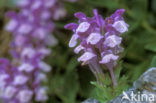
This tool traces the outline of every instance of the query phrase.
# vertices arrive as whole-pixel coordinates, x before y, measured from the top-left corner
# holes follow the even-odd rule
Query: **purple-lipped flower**
[[[128,31],[128,24],[125,22],[123,17],[122,16],[125,11],[124,9],[118,9],[116,12],[109,17],[108,17],[104,20],[102,16],[98,14],[97,10],[95,10],[93,11],[94,15],[93,17],[87,17],[84,13],[80,12],[75,13],[74,16],[78,19],[78,23],[72,23],[65,25],[65,28],[73,31],[74,33],[71,38],[69,42],[69,47],[73,48],[74,47],[75,47],[74,52],[77,54],[81,52],[82,55],[77,60],[82,62],[82,65],[88,64],[91,70],[95,75],[98,79],[98,74],[102,74],[102,67],[104,66],[109,69],[113,82],[114,85],[117,85],[117,83],[114,76],[113,69],[116,65],[119,58],[120,54],[123,50],[123,48],[119,45],[121,45],[122,39],[121,34],[122,34]]]
[[[19,13],[12,11],[9,12],[5,15],[10,18],[10,20],[6,26],[6,30],[12,33],[13,39],[11,43],[11,51],[10,51],[13,58],[14,59],[10,61],[7,59],[0,58],[0,97],[3,103],[33,103],[34,101],[39,102],[44,102],[48,99],[47,92],[47,87],[42,85],[42,83],[47,81],[46,73],[50,72],[52,68],[52,67],[45,62],[44,61],[45,57],[49,56],[52,50],[47,47],[56,45],[57,41],[53,35],[50,35],[54,28],[54,25],[53,20],[57,20],[65,16],[66,13],[61,3],[56,0],[17,0],[17,5],[20,9]]]

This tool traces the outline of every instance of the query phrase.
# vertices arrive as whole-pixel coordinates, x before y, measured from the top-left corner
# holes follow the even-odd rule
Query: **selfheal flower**
[[[18,70],[21,71],[30,72],[34,70],[36,68],[31,64],[27,63],[23,63],[19,66]]]
[[[66,13],[65,9],[63,8],[58,8],[56,11],[56,12],[53,18],[55,19],[53,20],[59,20],[61,18],[65,17]]]
[[[0,77],[0,89],[4,90],[2,89],[4,89],[6,85],[6,81],[5,83],[6,79],[8,79],[10,77],[6,74],[1,74]]]
[[[46,94],[46,88],[39,88],[36,93],[36,98],[35,96],[36,101],[44,101],[48,99],[48,98]]]
[[[27,77],[23,75],[19,75],[15,76],[13,83],[15,85],[21,85],[25,84],[28,80],[28,77]]]
[[[28,103],[31,99],[33,94],[34,93],[30,90],[24,89],[26,90],[20,90],[20,91],[17,96],[17,97],[20,102],[21,103]]]
[[[30,33],[31,30],[33,29],[31,25],[29,24],[24,24],[20,25],[20,26],[17,31],[19,33],[23,34],[24,35]]]
[[[35,54],[35,50],[31,47],[26,47],[22,50],[21,55],[21,57],[25,58],[24,57],[32,58]]]
[[[71,39],[69,43],[69,47],[75,47],[77,43],[78,35],[76,34],[74,34]]]
[[[97,33],[91,33],[87,39],[87,43],[89,43],[93,45],[97,44],[103,37],[101,34]]]
[[[56,2],[56,0],[44,0],[45,1],[44,4],[46,8],[47,6],[49,9],[52,5],[53,7]]]
[[[122,19],[121,21],[117,21],[112,25],[118,32],[123,33],[127,31],[128,31],[128,24],[126,24]]]
[[[78,24],[74,23],[70,23],[66,25],[65,24],[65,29],[67,29],[75,31],[78,26]]]
[[[37,38],[41,39],[41,40],[45,38],[47,36],[44,36],[48,33],[47,32],[44,28],[39,28],[34,32],[34,36]]]
[[[84,22],[80,23],[80,24],[76,30],[77,34],[79,32],[85,32],[89,29],[90,25],[88,22]]]
[[[81,61],[86,62],[94,58],[96,55],[90,52],[85,52],[82,56],[78,58],[78,61]]]
[[[49,72],[51,69],[51,67],[47,64],[46,63],[41,61],[39,64],[39,68],[43,71],[45,72]]]
[[[47,78],[45,74],[43,73],[39,73],[36,77],[36,81],[35,79],[36,82],[47,81]]]
[[[73,31],[74,33],[69,43],[69,47],[74,47],[77,45],[78,45],[74,50],[74,51],[77,55],[80,51],[84,54],[78,58],[78,61],[84,62],[81,64],[88,64],[90,68],[90,70],[94,73],[98,80],[99,80],[97,75],[102,73],[101,63],[102,64],[107,67],[110,72],[112,77],[113,83],[115,85],[117,84],[115,79],[114,78],[114,74],[112,73],[113,69],[113,66],[114,68],[119,57],[119,53],[123,51],[123,49],[120,45],[122,41],[122,38],[120,37],[121,33],[128,31],[128,24],[126,24],[123,17],[122,16],[125,10],[123,9],[119,9],[113,14],[109,17],[108,17],[104,20],[102,16],[98,14],[97,10],[93,10],[94,16],[92,17],[87,17],[84,13],[80,12],[74,14],[75,17],[79,19],[78,22],[78,24],[74,23],[67,24],[65,27],[65,28]],[[77,41],[81,41],[79,45]]]
[[[75,54],[76,53],[77,54],[82,50],[85,48],[81,45],[80,45],[78,46],[74,49]]]
[[[108,36],[104,42],[104,44],[108,46],[109,47],[114,48],[116,46],[121,44],[121,42],[122,38],[115,35],[110,35],[112,36]]]
[[[34,2],[31,6],[32,11],[33,9],[37,9],[41,7],[39,6],[42,6],[42,2],[38,0],[39,1]]]
[[[16,28],[18,24],[17,20],[12,19],[10,22],[9,20],[9,22],[5,28],[7,30],[11,32],[12,31],[16,29],[14,28]]]
[[[118,56],[111,54],[106,54],[102,59],[100,62],[100,63],[104,64],[108,63],[112,61],[116,61],[117,60],[119,56]]]
[[[26,37],[22,35],[17,35],[19,36],[16,36],[14,43],[16,44],[14,45],[21,46],[27,43],[28,39],[26,38],[24,38]]]
[[[11,86],[7,86],[4,90],[4,94],[3,92],[4,96],[3,94],[4,98],[9,99],[10,99],[14,96],[17,91],[17,89],[15,87]]]
[[[47,48],[43,47],[38,49],[37,48],[37,52],[42,55],[48,56],[51,52],[51,50]]]
[[[62,4],[59,1],[55,0],[17,0],[16,4],[20,9],[21,10],[17,13],[12,11],[7,13],[6,16],[7,16],[11,19],[5,29],[10,32],[12,32],[13,38],[13,40],[11,44],[11,52],[13,59],[11,62],[9,60],[5,59],[0,59],[0,97],[2,101],[2,103],[31,103],[37,101],[45,102],[48,98],[46,93],[46,89],[38,89],[45,87],[41,85],[43,81],[44,83],[47,79],[45,72],[50,72],[52,68],[42,60],[51,53],[51,49],[48,49],[48,46],[54,46],[58,43],[57,39],[50,33],[53,31],[54,25],[53,20],[57,20],[65,16],[66,13],[64,9]],[[36,87],[37,89],[39,91],[36,91]]]

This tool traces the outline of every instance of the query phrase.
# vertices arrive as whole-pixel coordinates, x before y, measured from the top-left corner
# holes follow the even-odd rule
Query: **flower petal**
[[[100,62],[100,63],[104,64],[109,63],[112,59],[114,61],[118,59],[119,57],[119,56],[112,54],[108,54],[104,56]]]
[[[120,44],[122,40],[122,38],[115,35],[110,35],[112,36],[108,36],[104,42],[105,46],[106,44],[107,46],[112,48],[118,45],[120,45]]]
[[[18,29],[18,33],[25,34],[31,33],[29,32],[32,30],[32,26],[29,24],[23,24],[21,25],[20,25]]]
[[[23,58],[26,57],[30,58],[34,57],[35,54],[35,50],[33,48],[29,47],[25,47],[21,54],[21,55]]]
[[[15,87],[11,86],[7,86],[4,91],[4,92],[3,96],[8,99],[11,99],[15,94],[17,90]]]
[[[87,39],[87,43],[89,43],[93,45],[97,44],[103,37],[102,36],[100,33],[91,33]]]
[[[39,68],[45,72],[48,72],[52,69],[51,66],[50,66],[44,62],[40,62],[39,64]]]
[[[77,40],[79,36],[76,34],[74,34],[69,42],[69,47],[75,47],[77,43]]]
[[[89,52],[85,52],[82,56],[78,58],[78,61],[86,62],[90,60],[96,56],[94,53]]]
[[[81,12],[78,12],[74,14],[75,17],[79,19],[87,18],[86,17],[86,15],[85,14]]]
[[[11,19],[7,25],[6,25],[5,29],[11,32],[11,31],[15,30],[16,26],[17,28],[18,22],[16,20],[12,19],[12,21]]]
[[[76,53],[77,54],[82,50],[85,48],[81,45],[80,45],[78,46],[74,49],[75,54]]]
[[[13,82],[14,85],[21,85],[26,83],[28,79],[26,76],[22,75],[19,75],[15,76],[15,78]]]
[[[17,97],[20,102],[23,103],[29,103],[32,97],[33,93],[31,90],[20,90]]]
[[[89,29],[90,25],[90,23],[86,22],[82,22],[82,24],[81,22],[76,30],[76,32],[82,32],[82,33],[87,31]]]
[[[122,19],[121,21],[117,21],[112,25],[118,32],[123,33],[127,31],[128,31],[128,24],[126,24]]]
[[[57,10],[56,8],[56,11],[54,15],[53,16],[54,20],[58,20],[64,17],[65,17],[66,13],[66,10],[62,8],[58,8]]]
[[[65,30],[66,29],[72,30],[77,28],[78,26],[79,25],[75,23],[71,23],[64,26]]]
[[[37,90],[36,97],[35,96],[36,101],[44,101],[48,99],[46,92],[46,88],[39,88],[41,89]]]
[[[34,70],[34,66],[30,64],[26,63],[22,63],[21,67],[20,65],[18,69],[19,71],[23,71],[30,72]]]

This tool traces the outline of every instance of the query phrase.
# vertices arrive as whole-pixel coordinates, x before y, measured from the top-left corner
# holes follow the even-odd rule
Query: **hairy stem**
[[[110,73],[112,80],[112,81],[114,87],[117,86],[117,82],[113,71],[113,68],[109,68]]]
[[[95,61],[93,61],[89,63],[90,70],[92,71],[96,78],[99,84],[103,84],[100,82],[100,78],[99,75],[103,75],[101,76],[104,77],[104,75],[102,71],[102,69],[99,64]]]

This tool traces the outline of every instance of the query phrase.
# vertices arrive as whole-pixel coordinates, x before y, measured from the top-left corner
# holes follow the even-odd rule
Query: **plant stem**
[[[101,84],[102,84],[100,80],[100,74],[103,78],[104,76],[104,75],[102,71],[102,69],[99,64],[98,64],[96,60],[95,60],[91,62],[90,61],[89,66],[91,71],[92,71],[96,78],[98,83]]]
[[[112,81],[114,87],[117,86],[117,82],[113,71],[113,68],[109,68],[110,73],[112,80]]]

